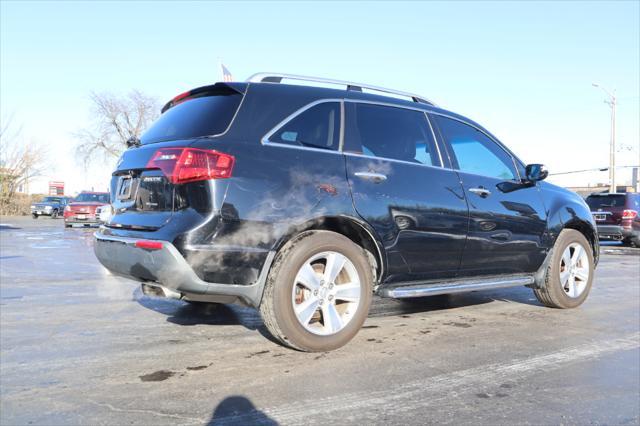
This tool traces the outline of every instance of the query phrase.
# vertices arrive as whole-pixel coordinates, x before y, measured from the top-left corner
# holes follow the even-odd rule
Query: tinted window
[[[440,166],[440,163],[435,146],[432,133],[424,113],[420,111],[361,103],[357,103],[348,109],[350,127],[352,127],[348,133],[349,143],[349,150],[366,155],[398,160],[425,165]]]
[[[433,115],[444,138],[452,149],[459,170],[464,172],[507,180],[513,180],[517,176],[511,156],[486,135],[472,126],[467,125],[457,120],[451,119],[437,115]]]
[[[586,198],[586,202],[591,209],[595,209],[609,207],[625,207],[625,195],[606,194],[604,195],[591,195]]]
[[[235,93],[229,94],[220,94],[213,96],[205,96],[187,100],[167,110],[141,137],[141,143],[145,144],[169,140],[183,139],[220,134],[227,129],[240,103],[242,95]]]
[[[109,203],[109,194],[82,193],[81,193],[73,200],[76,202],[92,202]]]
[[[43,200],[43,202],[47,203],[60,203],[61,201],[61,199],[57,197],[45,197]]]
[[[269,139],[269,141],[278,143],[301,146],[331,149],[338,150],[339,146],[340,112],[340,104],[336,102],[326,102],[314,106],[304,111],[278,129]]]

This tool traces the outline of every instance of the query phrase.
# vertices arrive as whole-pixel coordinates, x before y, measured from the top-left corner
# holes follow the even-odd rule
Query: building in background
[[[63,196],[64,194],[64,186],[65,188],[64,182],[60,181],[49,181],[49,189],[48,194],[54,196]]]

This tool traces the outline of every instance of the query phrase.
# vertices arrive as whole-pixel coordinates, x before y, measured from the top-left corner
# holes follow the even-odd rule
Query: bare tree
[[[131,138],[139,138],[142,133],[159,115],[160,106],[157,100],[136,90],[133,90],[123,97],[109,93],[92,93],[90,97],[92,104],[92,123],[90,127],[82,129],[74,134],[78,140],[77,153],[86,165],[94,160],[109,158],[117,158],[127,147],[127,141]]]
[[[31,179],[41,175],[44,170],[45,166],[46,151],[40,146],[33,141],[29,142],[25,141],[21,134],[21,129],[14,130],[11,125],[11,119],[9,118],[0,125],[0,205],[4,205],[11,200],[20,187],[25,187]]]

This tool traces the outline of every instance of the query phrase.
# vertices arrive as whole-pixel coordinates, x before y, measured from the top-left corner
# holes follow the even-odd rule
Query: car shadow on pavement
[[[134,296],[138,303],[146,308],[163,314],[167,316],[167,321],[174,324],[185,326],[191,326],[204,324],[209,325],[241,325],[251,330],[254,330],[261,326],[262,322],[259,313],[253,309],[233,305],[229,305],[208,303],[194,303],[149,296]]]
[[[257,409],[249,399],[243,396],[234,395],[226,398],[216,407],[207,426],[222,425],[251,425],[274,426],[279,424],[263,412]]]
[[[262,336],[275,343],[280,344],[267,330],[259,313],[256,309],[234,305],[207,303],[195,303],[143,295],[138,288],[134,293],[133,298],[143,307],[165,315],[167,322],[183,326],[208,325],[217,325],[221,326],[240,325],[250,330],[259,332]]]

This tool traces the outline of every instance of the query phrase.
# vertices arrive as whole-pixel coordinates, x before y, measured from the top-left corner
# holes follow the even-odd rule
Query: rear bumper
[[[54,210],[36,209],[31,209],[31,213],[32,215],[34,214],[40,216],[51,216],[53,211]]]
[[[73,214],[65,213],[64,218],[65,223],[88,223],[95,224],[99,223],[99,218],[94,214]]]
[[[174,245],[167,241],[162,241],[162,248],[152,250],[136,247],[135,243],[140,239],[104,235],[100,232],[95,232],[95,238],[94,251],[99,261],[109,270],[113,273],[140,282],[151,282],[180,294],[181,298],[224,303],[240,303],[255,307],[259,306],[266,278],[270,265],[275,253],[270,252],[256,282],[250,285],[242,285],[206,282],[199,278],[194,271]]]
[[[599,238],[603,240],[622,240],[628,237],[634,236],[638,231],[634,232],[633,228],[627,228],[617,225],[599,225],[597,226]]]

